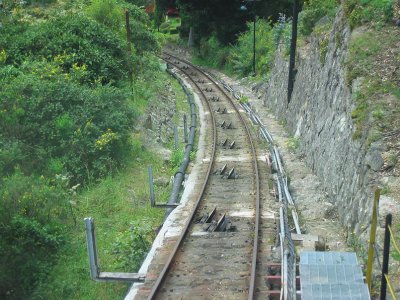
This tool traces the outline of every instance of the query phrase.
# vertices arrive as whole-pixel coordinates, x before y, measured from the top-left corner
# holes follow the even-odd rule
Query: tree
[[[193,27],[195,34],[195,41],[199,42],[203,38],[208,38],[213,32],[220,42],[224,45],[235,42],[238,34],[246,30],[246,22],[253,19],[254,13],[261,18],[271,18],[275,20],[279,17],[279,13],[284,13],[288,15],[291,13],[291,0],[264,0],[253,2],[249,1],[247,4],[241,0],[221,0],[217,1],[211,0],[177,0],[177,4],[179,8],[182,19],[182,32],[187,33],[189,28]],[[241,11],[240,8],[245,3],[248,7],[248,11]],[[161,3],[165,3],[169,0],[157,0]]]

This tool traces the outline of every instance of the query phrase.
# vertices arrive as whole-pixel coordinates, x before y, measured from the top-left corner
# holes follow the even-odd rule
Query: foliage
[[[185,151],[182,149],[177,149],[172,152],[172,153],[170,161],[173,172],[176,173],[178,170],[183,160]]]
[[[151,242],[154,238],[154,233],[151,224],[147,220],[143,220],[140,222],[131,222],[129,228],[125,231],[119,233],[115,241],[112,246],[113,250],[112,251],[116,258],[120,268],[126,270],[136,272],[139,270],[140,266],[146,255],[151,245]]]
[[[31,176],[25,176],[18,170],[16,173],[1,180],[0,193],[1,204],[0,209],[0,230],[1,234],[0,245],[0,299],[23,299],[29,297],[30,287],[38,283],[41,278],[48,273],[55,259],[55,255],[60,246],[64,243],[65,237],[59,222],[66,216],[67,200],[67,194],[63,187],[63,182],[55,179],[51,181],[43,177]]]
[[[19,169],[15,174],[3,178],[1,182],[0,195],[2,202],[0,209],[1,222],[7,223],[16,215],[26,218],[34,219],[43,224],[47,222],[55,221],[65,217],[67,204],[67,193],[64,188],[65,183],[65,179],[57,178],[52,179],[52,180],[32,175],[28,176],[23,175]]]
[[[23,155],[27,159],[21,167],[25,172],[32,173],[35,169],[46,170],[48,175],[53,175],[51,169],[56,159],[59,165],[58,171],[72,176],[72,182],[82,182],[104,176],[109,171],[118,166],[122,161],[129,142],[129,132],[136,113],[126,102],[127,95],[118,89],[108,86],[98,86],[94,88],[83,87],[66,78],[63,74],[57,74],[57,70],[48,74],[23,74],[5,81],[0,92],[0,124],[2,128],[3,147],[13,144],[12,151],[18,154],[14,160],[6,159],[3,163],[3,173],[10,172],[18,163]],[[6,157],[11,157],[5,152]]]
[[[105,27],[94,21],[82,15],[74,15],[73,17],[68,15],[47,22],[43,22],[29,26],[25,24],[18,24],[6,26],[0,28],[0,35],[4,37],[0,42],[0,48],[5,49],[7,56],[6,63],[19,66],[30,57],[34,56],[35,60],[45,60],[50,62],[58,58],[61,62],[60,66],[65,73],[69,73],[74,66],[81,66],[85,65],[87,69],[86,80],[89,83],[99,82],[103,84],[112,83],[122,80],[126,77],[128,71],[127,62],[127,57],[123,41]]]
[[[116,0],[93,0],[91,4],[87,8],[87,14],[98,22],[113,30],[117,31],[121,30],[124,24],[123,15],[121,10],[118,5]]]
[[[398,73],[392,70],[398,70],[400,50],[395,46],[397,41],[395,28],[390,27],[374,31],[367,31],[354,37],[351,42],[349,49],[349,54],[346,61],[347,67],[346,82],[350,85],[357,83],[359,92],[355,95],[356,105],[352,113],[356,129],[352,138],[357,138],[361,137],[362,133],[369,131],[373,134],[368,139],[369,143],[379,138],[381,132],[385,130],[395,130],[400,127],[399,119],[400,111],[396,103],[400,97],[400,90],[398,86]],[[384,59],[385,63],[381,63]]]
[[[286,146],[290,152],[295,153],[298,149],[300,146],[300,141],[298,137],[291,137],[290,139],[289,137],[286,143]]]
[[[277,49],[281,43],[285,45],[287,55],[288,53],[289,55],[290,48],[292,24],[291,19],[287,19],[285,15],[281,14],[280,15],[278,21],[274,24],[273,25],[273,39]]]
[[[113,178],[130,160],[144,169],[135,158],[142,159],[148,154],[142,146],[132,142],[132,129],[139,110],[143,110],[149,98],[154,98],[160,86],[154,79],[160,71],[159,64],[152,54],[160,49],[158,39],[151,33],[149,17],[136,5],[124,1],[97,1],[75,0],[58,2],[51,5],[37,5],[56,1],[31,1],[32,5],[18,1],[3,1],[7,9],[0,11],[0,188],[0,299],[113,299],[117,293],[121,298],[125,287],[119,285],[108,292],[91,282],[88,275],[86,250],[80,220],[95,209],[94,216],[112,220],[116,226],[106,226],[110,245],[110,239],[119,232],[126,232],[133,214],[145,215],[154,222],[160,222],[161,213],[150,211],[144,203],[147,190],[143,188],[143,174],[141,174],[141,187],[134,185],[134,193],[130,188],[132,173],[138,178],[138,168],[121,177]],[[127,54],[125,26],[123,16],[124,8],[130,12],[133,47],[131,58]],[[56,271],[60,264],[69,269],[52,282],[50,274]],[[130,86],[127,75],[134,64],[134,81]],[[114,256],[110,265],[115,267],[119,264]],[[89,197],[80,195],[86,190],[93,194]],[[111,227],[117,231],[109,234]],[[128,194],[120,197],[121,191]],[[162,190],[160,198],[167,192]],[[54,265],[59,256],[61,261]]]
[[[306,0],[304,4],[302,12],[299,15],[299,28],[298,26],[299,33],[305,36],[309,35],[313,30],[316,24],[322,17],[327,16],[330,18],[333,18],[336,12],[336,9],[338,5],[336,0]]]
[[[388,22],[392,19],[393,15],[393,8],[394,0],[345,0],[343,4],[344,10],[347,17],[349,21],[350,26],[353,28],[364,23],[369,22],[384,23]]]
[[[259,19],[256,23],[256,35],[257,39],[256,44],[256,73],[259,74],[261,73],[266,74],[270,71],[276,48],[274,42],[273,30],[270,22],[265,20]],[[253,23],[247,23],[248,31],[247,31],[239,36],[237,45],[233,46],[228,59],[229,64],[236,73],[242,76],[246,76],[252,72],[253,54]]]
[[[140,140],[143,132],[134,132],[131,153],[132,159],[126,161],[123,168],[119,169],[114,176],[108,176],[98,183],[81,188],[73,198],[74,204],[73,209],[78,221],[76,226],[69,226],[68,231],[68,238],[66,244],[58,253],[59,258],[56,265],[51,268],[50,273],[46,280],[42,280],[33,293],[32,299],[120,299],[124,297],[130,284],[113,283],[101,284],[90,279],[87,258],[87,251],[85,241],[85,228],[82,219],[89,216],[94,218],[100,266],[103,271],[118,272],[124,271],[133,272],[132,266],[124,264],[128,261],[123,258],[123,254],[113,250],[125,250],[132,254],[128,248],[131,231],[131,223],[144,227],[147,233],[146,238],[153,236],[156,228],[162,221],[164,211],[150,207],[149,199],[147,166],[151,163],[155,175],[168,179],[173,173],[169,164],[165,164],[163,158],[158,156],[146,149]],[[134,82],[134,105],[139,110],[144,110],[148,101],[157,101],[160,92],[165,86],[165,82],[169,80],[165,72],[157,68],[148,70],[150,74],[142,73],[140,80]],[[157,202],[162,203],[167,201],[171,187],[156,186]],[[132,261],[138,261],[138,259],[131,255]],[[120,248],[116,247],[119,243]],[[180,86],[176,86],[181,90]]]
[[[0,245],[0,297],[3,299],[26,299],[30,297],[30,292],[29,287],[37,284],[38,280],[48,273],[50,268],[54,262],[56,252],[64,242],[64,238],[60,227],[49,224],[44,225],[30,218],[15,215],[9,223],[0,222],[0,230],[1,234]]]
[[[376,36],[371,32],[366,32],[365,34],[356,38],[352,40],[349,51],[349,56],[347,62],[349,66],[347,76],[347,80],[349,84],[356,78],[361,76],[365,76],[371,73],[375,67],[373,61],[373,57],[377,56],[382,50],[381,44],[377,40]]]
[[[271,18],[276,21],[280,13],[291,13],[291,0],[283,0],[259,1],[255,2],[249,1],[246,5],[247,10],[240,10],[244,3],[242,0],[222,0],[218,1],[210,0],[200,1],[184,0],[177,1],[182,19],[181,31],[186,38],[191,26],[195,33],[195,43],[199,45],[199,41],[210,38],[213,34],[223,46],[234,42],[238,34],[246,30],[246,22],[253,20],[255,15],[261,18]],[[158,0],[157,3],[165,4],[171,2],[168,0]]]
[[[246,96],[242,95],[239,100],[239,103],[247,104],[249,102],[249,98]]]
[[[227,58],[229,54],[229,47],[224,46],[220,43],[215,35],[212,35],[209,39],[205,39],[201,42],[197,52],[198,58],[205,60],[207,65],[214,68],[223,68],[227,61]]]

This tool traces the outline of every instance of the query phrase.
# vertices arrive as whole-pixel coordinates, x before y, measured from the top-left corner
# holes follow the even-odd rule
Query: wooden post
[[[377,207],[379,202],[380,194],[380,189],[375,190],[375,195],[373,205],[372,216],[370,232],[369,248],[368,253],[367,269],[366,276],[366,281],[370,292],[371,292],[372,284],[372,271],[374,259],[374,247],[376,235],[377,221]]]

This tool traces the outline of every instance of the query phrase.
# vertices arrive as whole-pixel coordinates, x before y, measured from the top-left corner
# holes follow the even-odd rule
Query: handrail
[[[377,209],[380,197],[380,189],[375,190],[375,195],[373,204],[372,217],[370,235],[368,254],[367,268],[366,275],[366,281],[370,292],[371,292],[372,286],[372,274],[374,251],[374,247],[376,235],[377,221],[378,220],[377,215]]]
[[[383,261],[381,265],[378,256],[376,257],[380,266],[382,270],[381,275],[381,281],[380,300],[386,300],[386,289],[388,285],[393,300],[397,300],[396,299],[393,288],[390,281],[389,272],[389,265],[390,247],[391,241],[394,246],[395,250],[400,254],[400,248],[397,244],[392,228],[392,214],[386,215],[385,230],[384,244],[383,251]],[[368,258],[366,276],[366,282],[371,293],[372,285],[372,270],[374,259],[374,254],[376,244],[375,239],[378,220],[378,209],[380,194],[380,189],[376,189],[375,196],[373,204],[371,225],[369,245],[368,254]]]
[[[400,256],[400,251],[399,247],[396,242],[393,232],[390,225],[388,227],[389,233],[390,231],[391,240],[393,240],[393,244],[396,250],[399,254]]]
[[[389,289],[390,292],[393,300],[396,300],[397,299],[390,281],[388,274],[384,274],[386,281],[388,285]]]

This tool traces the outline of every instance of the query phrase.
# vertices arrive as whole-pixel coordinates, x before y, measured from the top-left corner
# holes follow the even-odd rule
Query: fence
[[[383,260],[381,265],[379,259],[377,256],[378,263],[382,270],[380,294],[380,300],[386,300],[387,289],[389,289],[392,299],[397,300],[394,290],[393,286],[390,279],[389,273],[389,269],[390,247],[392,243],[395,250],[400,256],[400,250],[393,233],[392,226],[392,214],[386,215],[385,224],[384,244],[383,253]],[[370,237],[368,253],[368,258],[366,278],[367,284],[371,292],[372,286],[372,269],[373,265],[376,246],[375,240],[376,236],[376,230],[378,222],[378,208],[380,195],[380,191],[378,188],[375,192],[375,196],[373,206],[372,216]]]

